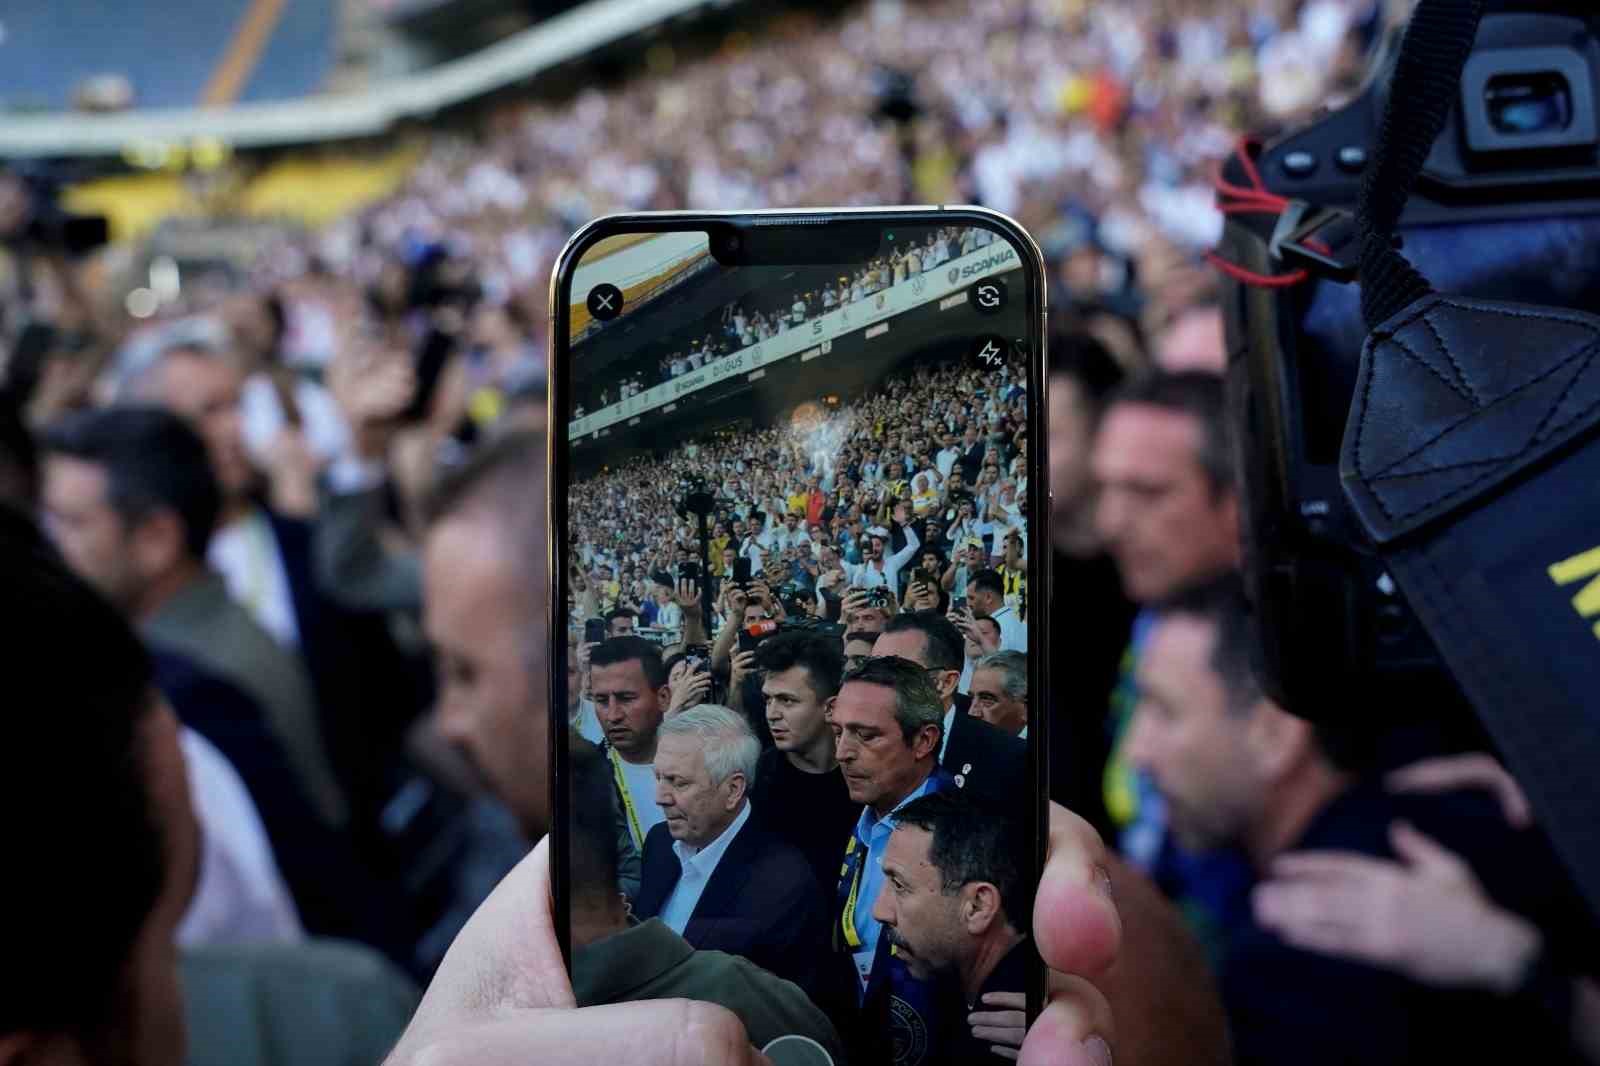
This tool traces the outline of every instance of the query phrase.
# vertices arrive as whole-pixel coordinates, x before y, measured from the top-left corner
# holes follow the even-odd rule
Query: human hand
[[[738,691],[745,678],[757,671],[755,651],[740,651],[733,655],[731,661],[731,667],[730,688]]]
[[[536,1060],[545,1066],[592,1066],[595,1061],[625,1062],[633,1066],[705,1066],[708,1062],[736,1066],[771,1066],[771,1062],[752,1047],[739,1019],[725,1008],[687,1000],[661,1000],[578,1008],[555,935],[550,893],[548,840],[543,840],[499,885],[458,933],[386,1066],[510,1066]]]
[[[925,582],[916,582],[911,585],[909,605],[912,610],[918,611],[935,609],[939,602],[939,596],[937,590],[931,585]]]
[[[1112,899],[1107,850],[1093,827],[1054,802],[1050,808],[1049,854],[1036,897],[1033,915],[1033,937],[1048,970],[1047,1003],[1022,1042],[1018,1057],[1022,1066],[1108,1066],[1115,1037],[1110,1004],[1093,982],[1104,975],[1119,955],[1122,937],[1121,921]]]
[[[989,1041],[991,1051],[999,1057],[1016,1060],[1026,1035],[1026,993],[997,992],[984,994],[981,1003],[997,1009],[989,1011],[976,1011],[968,1015],[968,1023],[976,1039]]]
[[[1542,940],[1539,931],[1530,923],[1491,901],[1465,861],[1403,821],[1390,826],[1390,842],[1400,861],[1381,860],[1354,853],[1308,851],[1283,855],[1272,864],[1271,877],[1251,893],[1256,920],[1296,947],[1377,965],[1427,984],[1480,987],[1509,993]]]
[[[698,609],[700,602],[700,586],[698,580],[684,579],[677,582],[674,599],[678,606],[685,611]]]
[[[676,664],[670,674],[668,683],[670,696],[667,714],[673,714],[703,702],[710,691],[711,677],[702,663],[693,665],[686,659]]]

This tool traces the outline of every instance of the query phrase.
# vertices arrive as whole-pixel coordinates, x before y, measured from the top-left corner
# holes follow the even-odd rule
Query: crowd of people
[[[903,235],[894,248],[836,277],[811,278],[802,288],[749,296],[726,304],[705,323],[688,325],[685,338],[670,337],[662,339],[672,350],[658,357],[643,356],[643,368],[624,362],[605,376],[611,379],[581,391],[574,405],[574,418],[627,399],[648,388],[690,374],[729,355],[794,330],[827,313],[860,302],[901,282],[992,244],[996,238],[993,231],[977,227],[942,227]]]
[[[497,1050],[559,1064],[639,1054],[639,1032],[681,1032],[681,1062],[721,1061],[789,1034],[868,1062],[886,998],[925,986],[929,1038],[964,1063],[1022,1045],[1016,964],[1032,953],[1081,981],[1039,1041],[1112,1037],[1118,1063],[1407,1063],[1428,1055],[1600,1063],[1594,924],[1488,739],[1399,695],[1359,716],[1368,732],[1309,724],[1269,699],[1252,668],[1217,304],[1195,258],[1218,230],[1204,171],[1244,127],[1293,119],[1351,89],[1384,5],[1346,0],[1257,0],[1243,4],[873,1],[832,20],[787,15],[757,39],[560,102],[497,102],[472,133],[442,130],[406,188],[365,212],[267,250],[242,287],[200,277],[139,321],[97,290],[115,275],[21,243],[17,190],[0,181],[5,404],[0,407],[0,560],[19,634],[6,826],[27,869],[9,880],[16,978],[0,1015],[0,1062],[44,1060],[64,1046],[88,1061],[180,1062],[231,1063],[474,1062]],[[610,209],[896,203],[975,201],[1017,216],[1047,247],[1055,292],[1047,441],[1029,441],[1021,367],[923,369],[797,422],[692,440],[572,485],[571,602],[544,623],[544,283],[556,250],[577,225]],[[562,987],[538,840],[549,830],[547,671],[567,640],[576,882],[624,889],[575,900],[572,988]],[[733,308],[678,359],[685,368],[965,252],[965,236],[939,233],[926,253],[889,258],[836,285]],[[1052,797],[1085,821],[1059,818],[1037,907],[1017,872],[1015,827],[1004,810],[1039,716],[1048,716]],[[1048,446],[1053,509],[1027,526],[1028,455]],[[729,871],[792,889],[756,915]],[[678,504],[696,486],[716,500],[705,540]],[[1028,588],[1027,552],[1054,552],[1052,588]],[[1049,701],[1028,687],[1030,653],[1051,656]],[[684,1014],[647,999],[705,999],[734,1013]],[[838,914],[841,860],[855,885],[851,921]],[[1050,647],[1030,650],[1027,631],[1049,616]],[[533,935],[539,978],[510,946]]]

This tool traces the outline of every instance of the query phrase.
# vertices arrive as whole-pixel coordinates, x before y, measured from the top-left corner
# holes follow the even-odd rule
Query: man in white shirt
[[[954,433],[946,433],[944,439],[944,448],[936,455],[935,464],[943,481],[948,479],[954,466],[963,457],[963,452]]]
[[[901,550],[891,555],[886,552],[891,539],[890,531],[878,525],[868,531],[868,543],[864,553],[864,561],[861,565],[844,564],[850,576],[851,587],[865,589],[886,588],[892,596],[898,598],[900,594],[899,571],[915,554],[922,544],[906,512],[906,506],[903,502],[895,505],[894,521],[905,528],[906,544]]]
[[[1001,629],[1001,650],[1027,652],[1027,625],[1019,616],[1016,608],[1004,603],[1004,582],[997,570],[982,570],[968,581],[968,599],[974,615],[989,615]]]
[[[657,799],[665,821],[651,830],[645,846],[641,888],[634,902],[634,915],[642,921],[657,917],[696,948],[738,954],[809,991],[814,991],[829,947],[827,907],[821,887],[802,853],[752,820],[749,793],[762,749],[745,717],[727,708],[703,703],[665,718],[658,729],[654,765]]]
[[[656,800],[655,759],[658,732],[670,695],[665,668],[658,648],[640,637],[612,637],[596,646],[590,656],[591,696],[604,736],[603,752],[611,764],[616,787],[621,890],[631,898],[638,894],[644,842],[651,831],[665,820]]]

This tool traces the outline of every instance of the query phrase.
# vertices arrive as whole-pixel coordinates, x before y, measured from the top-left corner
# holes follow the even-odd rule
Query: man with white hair
[[[654,767],[663,822],[649,831],[644,848],[641,885],[633,913],[642,921],[656,916],[695,947],[739,955],[811,992],[816,986],[828,947],[828,913],[822,890],[801,852],[752,821],[749,790],[755,779],[761,747],[746,718],[724,706],[702,704],[664,718],[658,730]]]

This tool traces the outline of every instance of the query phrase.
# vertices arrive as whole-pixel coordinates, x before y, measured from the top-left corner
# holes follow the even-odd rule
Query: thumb
[[[1392,824],[1390,831],[1391,843],[1398,857],[1416,872],[1431,877],[1461,881],[1476,885],[1476,880],[1468,866],[1458,856],[1418,830],[1408,822],[1398,821]]]

